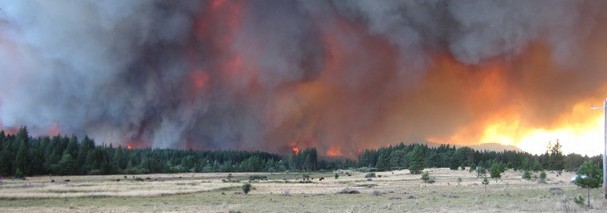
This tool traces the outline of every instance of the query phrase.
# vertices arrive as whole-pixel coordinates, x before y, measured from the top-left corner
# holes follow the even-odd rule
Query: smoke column
[[[286,153],[291,146],[316,147],[328,155],[351,155],[360,149],[401,142],[413,142],[426,139],[459,144],[475,144],[480,142],[490,127],[522,136],[528,128],[552,128],[587,121],[596,114],[577,114],[571,109],[583,103],[599,100],[607,93],[607,2],[592,0],[457,0],[393,1],[343,0],[327,1],[305,0],[296,1],[184,0],[132,0],[126,1],[74,0],[0,0],[0,128],[8,130],[27,125],[34,134],[88,134],[101,143],[140,147],[262,150]]]

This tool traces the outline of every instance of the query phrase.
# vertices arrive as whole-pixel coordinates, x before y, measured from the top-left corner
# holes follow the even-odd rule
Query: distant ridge
[[[484,144],[473,145],[469,145],[467,146],[476,150],[483,151],[483,150],[490,151],[511,151],[524,152],[523,150],[515,146],[509,145],[505,145],[497,143],[482,143]]]
[[[469,145],[459,145],[455,144],[456,147],[462,147],[466,146],[479,151],[497,151],[495,152],[504,151],[512,151],[523,152],[525,151],[515,146],[509,145],[505,145],[497,143],[481,143],[483,144]],[[429,146],[430,147],[437,147],[443,144],[454,145],[446,142],[445,143],[433,142],[424,139],[420,139],[418,138],[416,139],[412,139],[408,140],[408,143],[403,142],[405,143],[403,144],[425,144]]]

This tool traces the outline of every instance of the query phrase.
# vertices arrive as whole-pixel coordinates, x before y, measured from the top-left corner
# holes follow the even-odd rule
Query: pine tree
[[[27,156],[28,158],[28,146],[27,141],[23,140],[22,140],[14,162],[14,167],[16,170],[20,170],[25,175],[29,174],[26,171],[27,166],[28,162]]]
[[[501,173],[503,172],[501,166],[497,163],[495,163],[491,166],[490,171],[490,177],[494,179],[496,182],[497,184],[498,179],[502,178],[501,177]]]
[[[588,201],[587,206],[590,206],[590,188],[596,188],[600,187],[603,183],[602,182],[602,172],[600,168],[596,165],[590,161],[585,161],[580,167],[577,173],[577,177],[574,183],[579,186],[587,189],[587,199]]]
[[[390,169],[390,159],[388,154],[386,153],[381,153],[378,158],[377,165],[376,163],[376,168],[380,171],[385,171]]]
[[[417,145],[408,155],[409,169],[411,174],[420,174],[421,172],[424,168],[424,154],[421,146]]]

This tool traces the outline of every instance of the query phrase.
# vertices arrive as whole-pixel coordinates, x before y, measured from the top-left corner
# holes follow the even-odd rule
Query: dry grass
[[[451,171],[447,169],[429,169],[431,176],[436,177],[436,183],[425,186],[420,179],[420,175],[412,175],[405,171],[377,172],[378,177],[369,181],[364,177],[365,173],[351,172],[352,176],[341,174],[338,179],[333,178],[333,173],[311,173],[312,183],[300,183],[302,174],[294,173],[232,173],[234,182],[221,181],[227,177],[225,173],[169,174],[137,175],[145,181],[136,181],[131,174],[125,180],[123,175],[103,176],[37,177],[26,180],[3,180],[0,189],[0,212],[62,212],[66,211],[85,212],[97,211],[110,212],[137,212],[160,211],[197,212],[226,212],[230,210],[248,212],[438,212],[557,212],[574,211],[606,212],[607,202],[602,198],[600,190],[595,189],[591,192],[593,208],[588,210],[576,206],[570,198],[579,194],[584,195],[585,191],[567,182],[572,174],[566,173],[559,177],[554,173],[548,173],[548,180],[546,184],[522,180],[520,172],[508,171],[497,183],[492,179],[485,192],[476,174],[465,171]],[[250,175],[266,175],[270,180],[253,182],[254,189],[247,195],[242,194],[240,187],[243,182],[247,182]],[[360,191],[360,194],[338,194],[345,189]],[[457,182],[459,176],[464,180],[459,187]],[[555,193],[554,187],[562,188]],[[320,181],[320,177],[326,178]]]

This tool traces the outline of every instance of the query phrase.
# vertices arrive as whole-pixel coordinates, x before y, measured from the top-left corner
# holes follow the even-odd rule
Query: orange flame
[[[330,157],[336,157],[341,156],[343,155],[341,149],[338,149],[340,148],[336,146],[332,146],[326,151],[326,155]]]
[[[293,145],[291,146],[293,154],[295,155],[299,154],[300,150],[296,145]]]

